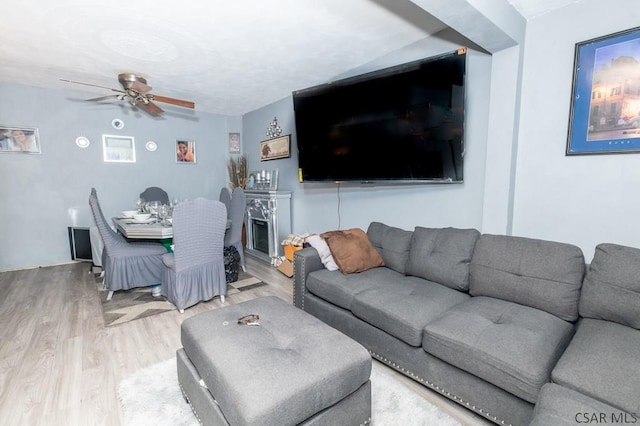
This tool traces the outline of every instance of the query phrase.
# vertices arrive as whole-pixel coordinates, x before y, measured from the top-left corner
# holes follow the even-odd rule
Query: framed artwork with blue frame
[[[571,109],[566,155],[604,154],[640,152],[640,27],[577,43],[575,49],[574,70]]]

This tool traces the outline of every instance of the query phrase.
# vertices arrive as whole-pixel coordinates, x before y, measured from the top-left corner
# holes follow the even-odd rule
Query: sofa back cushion
[[[372,244],[381,256],[386,266],[400,273],[405,274],[409,253],[412,232],[398,228],[389,226],[379,222],[373,222],[368,226],[367,235]]]
[[[543,310],[565,320],[572,321],[578,318],[578,302],[585,269],[584,257],[581,249],[575,246],[563,243],[519,237],[482,234],[478,242],[471,261],[470,274],[470,294],[474,296],[489,296],[521,304]]]
[[[432,228],[416,227],[411,238],[409,257],[406,274],[420,277],[460,291],[467,291],[469,287],[469,265],[476,242],[480,235],[479,231],[472,229],[442,228]]]
[[[579,312],[582,317],[607,320],[632,327],[640,330],[640,249],[613,244],[599,244],[596,248],[594,257],[585,278],[579,304]]]

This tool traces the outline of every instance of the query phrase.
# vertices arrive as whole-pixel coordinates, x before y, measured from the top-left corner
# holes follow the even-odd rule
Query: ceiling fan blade
[[[116,99],[120,97],[122,95],[107,95],[109,96],[105,96],[94,98],[84,100],[86,101],[90,101],[99,102],[105,100],[112,99]]]
[[[155,104],[150,101],[146,103],[144,102],[139,102],[134,105],[142,109],[148,113],[153,116],[156,116],[161,115],[164,111],[159,107]]]
[[[152,87],[149,86],[141,82],[136,80],[131,83],[130,89],[136,92],[141,94],[145,94],[151,91]]]
[[[156,101],[175,105],[187,108],[195,109],[195,104],[194,102],[177,99],[163,96],[155,95],[148,95],[148,98]]]
[[[67,82],[77,84],[101,88],[121,93],[125,93],[123,90],[115,89],[109,87],[82,82],[69,80],[65,79],[61,79],[59,80]]]

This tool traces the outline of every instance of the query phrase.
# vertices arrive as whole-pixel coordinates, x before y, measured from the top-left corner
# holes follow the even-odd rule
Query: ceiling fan
[[[88,99],[86,101],[100,102],[109,99],[127,100],[131,105],[142,109],[153,116],[157,116],[165,112],[161,108],[154,103],[154,101],[170,104],[193,109],[195,106],[194,102],[174,98],[151,94],[152,87],[148,86],[145,78],[131,73],[123,73],[118,75],[118,80],[124,89],[116,89],[98,85],[76,81],[61,79],[62,81],[107,89],[120,94],[111,95]]]

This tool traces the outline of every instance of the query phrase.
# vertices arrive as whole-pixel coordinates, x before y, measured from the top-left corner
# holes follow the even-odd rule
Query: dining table
[[[160,220],[152,219],[145,221],[137,221],[131,218],[114,217],[112,220],[118,232],[122,234],[125,238],[132,239],[164,239],[173,237],[173,226],[169,223],[163,224]]]
[[[171,222],[166,222],[163,224],[161,220],[152,218],[146,221],[137,221],[131,218],[113,217],[112,220],[117,231],[122,234],[125,238],[132,239],[169,239],[173,237],[173,228]],[[228,218],[226,224],[226,229],[230,229],[231,222]]]

